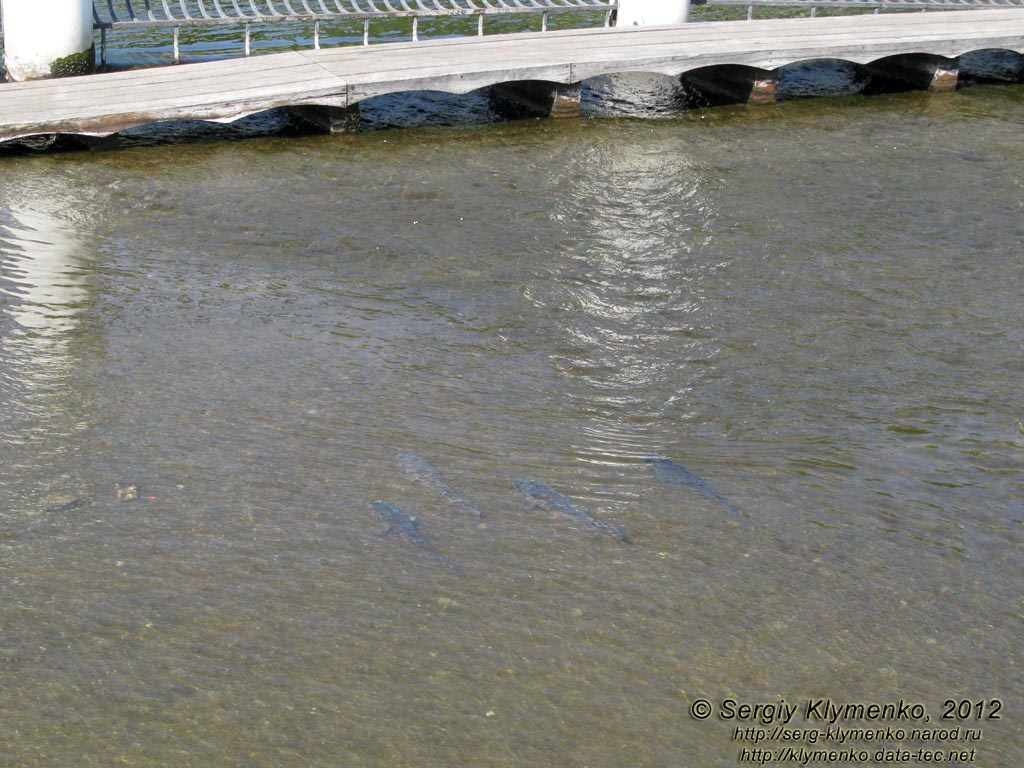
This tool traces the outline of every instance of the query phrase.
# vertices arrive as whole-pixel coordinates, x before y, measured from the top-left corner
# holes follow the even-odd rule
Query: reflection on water
[[[5,161],[0,203],[3,468],[0,483],[0,762],[21,768],[137,766],[681,766],[734,765],[740,748],[729,723],[689,717],[693,699],[924,701],[935,719],[945,698],[1010,698],[1021,686],[1021,400],[1021,89],[979,87],[953,95],[908,94],[842,104],[798,100],[765,110],[711,109],[704,119],[543,121],[162,147]],[[1024,764],[1021,731],[1010,718],[986,724],[978,754],[999,768]],[[631,543],[576,517],[556,517],[515,493],[514,478],[545,484]],[[378,499],[414,516],[434,553],[384,529]],[[419,483],[401,464],[412,453],[438,473]],[[483,518],[451,502],[442,489],[455,489]],[[138,484],[138,499],[118,500],[115,487]],[[678,464],[642,462],[656,453]]]
[[[526,288],[528,298],[556,319],[564,337],[551,361],[573,383],[570,392],[590,418],[582,436],[593,442],[593,456],[611,459],[657,453],[665,447],[652,443],[649,427],[663,416],[666,408],[689,409],[688,398],[714,370],[715,343],[704,330],[715,323],[715,306],[706,293],[706,286],[725,265],[710,259],[716,222],[715,182],[696,159],[696,150],[673,140],[579,146],[560,160],[549,192],[556,201],[551,216],[563,233],[551,263],[557,270],[540,273]]]
[[[82,303],[87,295],[86,278],[82,269],[84,250],[78,233],[58,218],[61,214],[52,207],[33,200],[31,209],[23,204],[12,204],[6,212],[11,222],[3,227],[4,253],[4,289],[7,313],[17,326],[17,336],[35,349],[31,353],[40,368],[52,367],[51,357],[63,357],[63,350],[49,354],[44,350],[67,341],[69,335],[77,326],[77,317],[82,311]]]
[[[0,400],[3,427],[0,442],[11,446],[29,440],[48,440],[61,431],[57,425],[65,422],[69,402],[66,394],[67,378],[75,363],[74,342],[90,293],[88,262],[91,256],[76,222],[84,212],[68,213],[65,201],[33,193],[26,198],[15,184],[3,188],[3,216],[0,220],[0,346],[3,358]]]

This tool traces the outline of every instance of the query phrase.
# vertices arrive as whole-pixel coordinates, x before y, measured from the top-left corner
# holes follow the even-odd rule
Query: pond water
[[[844,727],[970,725],[982,738],[937,746],[978,751],[949,765],[1024,765],[1020,719],[1024,504],[1024,332],[1022,239],[1024,89],[980,86],[945,95],[856,96],[699,110],[668,118],[495,122],[472,94],[457,109],[484,117],[446,128],[437,117],[401,122],[434,97],[388,106],[376,129],[349,136],[280,136],[259,117],[248,141],[130,141],[121,150],[3,157],[0,196],[0,762],[3,766],[725,766],[738,764],[742,749],[790,746],[738,739],[722,701],[799,704],[791,725],[822,731],[815,747],[838,748],[805,703],[923,703],[930,722],[839,720]],[[941,721],[948,700],[1004,701],[1001,720]],[[564,515],[516,490],[515,479],[541,482],[577,506]],[[419,520],[392,534],[380,500]],[[934,746],[909,737],[856,748]],[[690,715],[698,698],[713,703],[709,720]]]

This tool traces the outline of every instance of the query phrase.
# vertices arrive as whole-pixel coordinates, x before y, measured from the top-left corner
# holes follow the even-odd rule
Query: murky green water
[[[693,700],[761,702],[923,702],[936,726],[947,699],[1004,700],[1002,719],[959,723],[983,730],[973,765],[1010,768],[1023,764],[1021,648],[1024,562],[1022,224],[1024,90],[976,87],[955,94],[858,97],[704,111],[666,120],[537,121],[376,131],[354,136],[272,138],[3,158],[0,203],[0,766],[732,766],[752,743],[733,739],[736,721],[691,718]],[[599,520],[626,528],[631,545],[577,520],[534,509],[512,486],[517,477],[548,483]],[[418,454],[485,514],[482,522],[401,471],[398,454]],[[371,502],[384,499],[417,516],[435,554],[386,529]],[[648,456],[668,456],[714,487],[728,504],[651,472]],[[116,490],[133,484],[140,498],[118,501]]]

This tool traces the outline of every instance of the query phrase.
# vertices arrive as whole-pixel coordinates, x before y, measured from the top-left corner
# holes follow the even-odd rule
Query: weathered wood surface
[[[994,48],[1024,53],[1024,9],[1005,9],[705,23],[666,27],[607,28],[433,40],[296,52],[54,80],[0,85],[0,140],[49,133],[107,135],[130,127],[172,119],[231,120],[271,108],[293,105],[349,106],[371,97],[400,91],[433,90],[460,93],[503,82],[537,79],[568,84],[615,72],[649,72],[675,76],[702,67],[725,64],[744,65],[770,70],[793,62],[816,59],[839,59],[865,64],[889,56],[919,52],[953,58],[969,51]]]

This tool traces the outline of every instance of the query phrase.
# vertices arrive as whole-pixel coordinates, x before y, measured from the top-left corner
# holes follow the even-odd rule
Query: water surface
[[[265,138],[4,158],[0,199],[0,763],[12,766],[339,766],[725,766],[738,764],[731,723],[690,718],[693,699],[923,701],[936,719],[946,698],[1005,699],[1005,718],[984,724],[977,765],[1013,767],[1024,761],[1020,721],[1024,514],[1021,278],[1024,90],[976,86],[953,95],[857,96],[692,112],[669,119],[587,119],[380,130],[353,136]],[[599,520],[626,528],[631,544],[528,506],[512,487],[513,477],[545,482]],[[402,471],[399,454],[419,455],[484,514],[478,521]],[[386,529],[371,503],[378,499],[416,516],[432,547],[459,571]],[[651,472],[645,457],[668,456],[713,486],[736,510]],[[137,484],[139,499],[119,502],[116,488]]]

